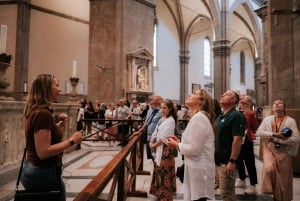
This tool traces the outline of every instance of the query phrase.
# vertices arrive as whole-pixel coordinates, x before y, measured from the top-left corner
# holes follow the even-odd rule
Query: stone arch
[[[256,16],[254,15],[252,6],[245,0],[236,0],[230,8],[228,12],[233,13],[236,8],[240,5],[242,5],[245,9],[250,19],[251,24],[253,28],[251,30],[253,34],[255,49],[256,49],[256,53],[255,58],[259,57],[260,59],[261,55],[261,40],[262,42],[261,33],[261,29],[259,25],[259,23]]]

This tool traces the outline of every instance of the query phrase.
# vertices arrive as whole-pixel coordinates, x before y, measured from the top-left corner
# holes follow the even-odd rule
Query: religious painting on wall
[[[192,86],[192,93],[193,93],[197,90],[201,89],[201,85],[199,84],[197,84],[193,83]]]

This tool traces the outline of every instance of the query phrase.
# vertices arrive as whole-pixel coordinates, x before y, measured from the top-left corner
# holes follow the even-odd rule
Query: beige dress
[[[295,120],[292,118],[287,116],[286,115],[284,119],[277,121],[274,115],[265,118],[259,127],[257,131],[257,136],[264,137],[262,138],[263,148],[263,162],[261,192],[267,194],[272,194],[276,200],[285,201],[291,201],[293,198],[293,184],[292,155],[296,155],[295,149],[298,150],[298,144],[300,139],[299,135],[299,131],[296,124]],[[271,137],[273,132],[281,131],[284,127],[289,127],[292,131],[292,136],[284,140],[279,139]]]

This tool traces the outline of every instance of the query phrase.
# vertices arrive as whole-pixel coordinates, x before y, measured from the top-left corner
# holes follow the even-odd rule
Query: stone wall
[[[25,102],[21,101],[0,101],[0,166],[5,165],[13,164],[19,162],[22,157],[25,144],[24,131],[24,120],[23,111]],[[54,104],[54,112],[59,113],[63,112],[68,114],[68,120],[65,132],[66,133],[65,138],[71,135],[76,130],[77,112],[80,106],[79,104],[65,103],[61,103],[57,104]],[[69,149],[65,151],[70,151]]]

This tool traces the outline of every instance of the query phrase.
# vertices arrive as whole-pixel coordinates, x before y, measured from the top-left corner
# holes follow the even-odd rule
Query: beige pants
[[[217,173],[219,182],[219,186],[220,192],[223,198],[223,201],[236,201],[235,188],[236,172],[231,176],[226,175],[225,173],[226,167],[225,165],[220,165],[222,166],[217,166]]]

